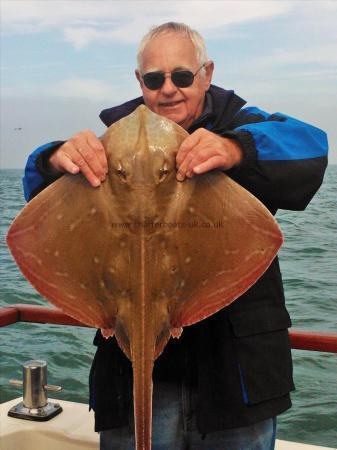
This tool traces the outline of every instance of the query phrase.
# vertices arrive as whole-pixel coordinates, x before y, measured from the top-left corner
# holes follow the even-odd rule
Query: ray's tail
[[[150,344],[147,340],[141,339],[135,339],[133,343],[132,362],[133,360],[133,380],[134,408],[136,450],[151,450],[152,426],[152,397],[153,389],[152,376],[154,361],[154,346]]]

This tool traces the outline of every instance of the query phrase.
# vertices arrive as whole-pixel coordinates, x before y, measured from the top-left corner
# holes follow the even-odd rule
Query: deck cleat
[[[40,360],[31,360],[24,363],[22,367],[23,371],[23,380],[9,380],[10,384],[19,387],[23,386],[23,401],[12,407],[8,412],[8,416],[27,420],[38,421],[45,421],[49,420],[62,412],[62,407],[57,403],[48,402],[47,391],[58,392],[62,391],[62,387],[47,384],[47,365],[46,361]]]

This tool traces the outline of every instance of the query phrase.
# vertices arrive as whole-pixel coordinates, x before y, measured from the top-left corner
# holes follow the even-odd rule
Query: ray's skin
[[[269,266],[282,243],[282,235],[273,217],[256,198],[220,171],[215,171],[178,183],[176,179],[175,157],[179,146],[188,134],[180,126],[152,112],[144,106],[140,106],[130,115],[113,124],[101,139],[107,153],[109,169],[108,179],[98,188],[92,188],[82,175],[65,175],[43,191],[26,206],[11,225],[7,238],[8,245],[22,272],[41,295],[68,314],[86,324],[99,328],[112,330],[121,348],[132,362],[134,378],[134,400],[136,449],[147,450],[151,448],[152,393],[152,374],[154,361],[163,350],[170,336],[179,337],[183,327],[204,319],[231,303],[253,285]]]

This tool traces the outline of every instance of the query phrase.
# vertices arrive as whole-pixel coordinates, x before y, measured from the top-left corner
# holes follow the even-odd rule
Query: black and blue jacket
[[[195,388],[197,403],[197,424],[200,432],[205,433],[222,429],[245,426],[277,415],[291,406],[289,392],[294,389],[288,327],[292,324],[286,308],[280,270],[277,257],[269,268],[253,287],[231,305],[204,321],[185,328],[180,340],[170,340],[165,350],[155,363],[154,380],[186,382]],[[228,91],[212,85],[207,93],[203,114],[190,126],[189,133],[203,127],[222,136],[237,140],[242,147],[244,158],[240,165],[228,171],[228,175],[256,196],[275,214],[278,209],[303,210],[321,185],[327,164],[327,136],[322,130],[281,113],[269,114],[254,107],[244,107],[245,102],[232,91]],[[90,404],[95,411],[95,427],[96,431],[122,426],[128,424],[132,395],[132,375],[131,364],[119,348],[114,338],[104,340],[98,330],[94,342],[97,348],[90,376]],[[58,141],[44,145],[33,152],[28,160],[23,181],[25,196],[28,201],[56,178],[48,172],[47,160],[52,152],[64,142]],[[129,114],[144,101],[140,97],[122,105],[101,111],[100,118],[108,126]]]

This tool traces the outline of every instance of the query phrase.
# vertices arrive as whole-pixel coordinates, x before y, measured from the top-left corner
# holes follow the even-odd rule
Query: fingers
[[[193,168],[193,173],[198,174],[204,173],[213,170],[222,166],[223,164],[223,158],[219,156],[213,156],[204,162],[198,165]]]
[[[100,181],[104,181],[107,170],[107,163],[104,148],[102,144],[92,131],[86,130],[86,131],[79,133],[68,141],[70,147],[71,157],[72,161],[78,166],[83,174],[87,177],[87,175],[92,179],[96,178]]]
[[[104,147],[102,143],[97,137],[94,133],[90,132],[88,136],[87,135],[87,140],[89,147],[93,148],[96,152],[97,157],[100,164],[103,170],[103,171],[105,175],[108,171],[108,166],[106,154]]]
[[[193,167],[203,161],[203,159],[201,159],[201,150],[198,151],[196,147],[195,147],[194,151],[190,151],[186,156],[182,163],[179,167],[177,175],[177,180],[182,181],[186,178],[184,177],[189,177],[193,176]]]
[[[202,129],[198,129],[184,140],[179,149],[176,158],[176,163],[178,168],[177,177],[178,181],[183,181],[187,174],[189,168],[192,161],[195,157],[195,151],[202,140],[203,136]]]
[[[50,166],[55,170],[61,172],[66,172],[74,174],[81,172],[93,187],[98,187],[105,178],[108,170],[107,160],[105,150],[101,142],[94,133],[88,130],[85,130],[75,135],[64,144],[50,157],[49,162]]]
[[[186,138],[181,145],[178,151],[176,158],[177,165],[180,167],[186,157],[194,147],[196,147],[202,138],[202,129],[198,129],[193,133]]]
[[[81,148],[79,148],[73,157],[73,161],[79,169],[79,170],[89,182],[93,187],[98,187],[104,179],[100,172],[96,176],[97,170],[97,166],[96,161],[94,161],[89,152],[87,152]]]
[[[178,167],[177,176],[177,181],[183,181],[186,177],[190,178],[195,174],[203,173],[218,168],[223,170],[227,170],[240,162],[242,158],[242,150],[239,144],[234,140],[222,137],[204,129],[199,129],[186,138],[177,153],[177,163]]]
[[[72,174],[76,174],[79,173],[80,170],[78,166],[71,161],[67,154],[60,153],[59,160],[59,165],[61,169],[64,169],[61,171],[67,172]]]

